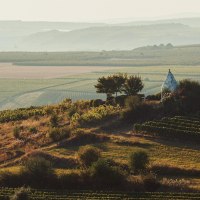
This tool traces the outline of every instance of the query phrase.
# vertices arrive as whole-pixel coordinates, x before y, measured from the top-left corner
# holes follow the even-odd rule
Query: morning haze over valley
[[[83,0],[0,0],[0,163],[0,200],[105,200],[133,200],[140,199],[179,200],[200,199],[200,15],[199,8],[200,4],[198,0],[150,0]]]

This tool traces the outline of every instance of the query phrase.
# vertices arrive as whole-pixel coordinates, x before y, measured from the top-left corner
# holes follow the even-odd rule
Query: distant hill
[[[86,51],[114,50],[130,50],[142,46],[158,44],[163,43],[171,43],[174,45],[179,45],[196,44],[200,43],[200,28],[188,27],[190,26],[179,24],[157,24],[155,25],[131,26],[114,26],[92,27],[84,29],[69,31],[71,32],[52,31],[42,32],[30,35],[22,39],[17,45],[17,49],[23,51]]]
[[[34,22],[12,21],[0,21],[0,51],[90,51],[113,50],[130,50],[139,47],[164,43],[165,44],[169,43],[177,45],[200,44],[200,18],[184,18],[182,19],[171,19],[152,21],[142,21],[116,24],[96,23],[52,22]]]
[[[10,51],[17,50],[17,45],[18,41],[28,35],[40,32],[54,30],[69,31],[73,30],[86,28],[96,26],[94,27],[102,26],[106,26],[106,24],[100,23],[89,23],[61,22],[39,22],[35,21],[31,22],[19,21],[0,21],[0,50],[5,50]]]
[[[200,27],[200,17],[195,17],[197,18],[183,18],[167,19],[159,20],[143,21],[139,21],[124,23],[123,23],[119,25],[127,26],[144,25],[162,24],[177,23],[179,23],[193,27]]]

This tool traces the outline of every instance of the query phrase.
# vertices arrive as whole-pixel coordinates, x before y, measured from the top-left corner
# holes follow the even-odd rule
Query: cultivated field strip
[[[191,116],[192,117],[176,116],[172,118],[164,118],[160,120],[150,121],[146,122],[142,124],[135,124],[134,128],[136,132],[140,132],[151,135],[155,136],[164,137],[183,138],[191,139],[200,139],[200,118]]]
[[[145,86],[141,93],[148,95],[155,94],[160,92],[161,86],[166,77],[169,67],[173,72],[177,81],[187,78],[200,81],[200,68],[197,66],[150,66],[112,67],[106,66],[108,67],[87,66],[83,67],[77,66],[67,66],[63,67],[55,66],[45,66],[46,72],[41,72],[42,68],[38,66],[26,67],[21,66],[12,66],[16,70],[11,70],[10,65],[0,63],[0,69],[2,66],[6,70],[0,79],[0,110],[19,108],[23,107],[38,106],[55,103],[59,102],[66,98],[70,98],[75,101],[81,99],[89,100],[92,99],[106,99],[106,94],[97,94],[94,85],[96,84],[98,77],[110,75],[116,73],[126,73],[130,75],[137,75],[141,76]],[[22,67],[23,67],[23,74],[22,71]],[[44,76],[47,78],[42,78]]]
[[[31,189],[30,194],[32,200],[47,200],[45,199],[52,200],[82,200],[80,199],[89,200],[137,200],[135,199],[143,200],[147,199],[152,200],[184,200],[188,199],[199,200],[200,198],[200,193],[163,193],[159,192],[153,193],[142,193],[116,192],[94,191],[63,191],[41,190],[32,190]],[[0,191],[0,200],[4,200],[9,196],[10,196],[14,193],[15,189],[9,188],[1,188]]]

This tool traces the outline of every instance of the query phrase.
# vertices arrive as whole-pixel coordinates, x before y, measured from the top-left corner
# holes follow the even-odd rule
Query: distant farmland
[[[118,67],[127,66],[152,66],[175,65],[189,65],[200,66],[200,45],[180,46],[172,47],[174,46],[151,46],[143,47],[128,51],[112,51],[90,52],[0,52],[0,62],[4,62],[13,63],[20,66],[107,66],[120,66]]]
[[[139,74],[143,79],[145,86],[142,92],[147,95],[156,93],[160,91],[160,88],[170,67],[177,80],[180,80],[186,78],[190,78],[196,80],[200,80],[200,66],[167,66],[125,67],[86,67],[66,67],[48,66],[44,68],[37,66],[33,67],[27,66],[18,66],[14,67],[7,64],[0,64],[0,66],[8,67],[8,69],[4,70],[0,76],[0,110],[4,109],[22,107],[27,107],[33,105],[41,105],[55,103],[60,101],[66,98],[70,98],[74,100],[83,99],[93,99],[100,98],[105,99],[105,95],[96,93],[94,86],[97,81],[98,77],[105,76],[109,74],[118,73],[118,72],[132,74]]]

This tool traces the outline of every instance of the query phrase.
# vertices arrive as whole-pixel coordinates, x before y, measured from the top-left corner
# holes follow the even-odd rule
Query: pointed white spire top
[[[170,90],[168,91],[173,92],[177,89],[178,85],[177,81],[175,80],[174,76],[171,71],[170,68],[166,79],[162,86],[162,91],[166,90]]]

